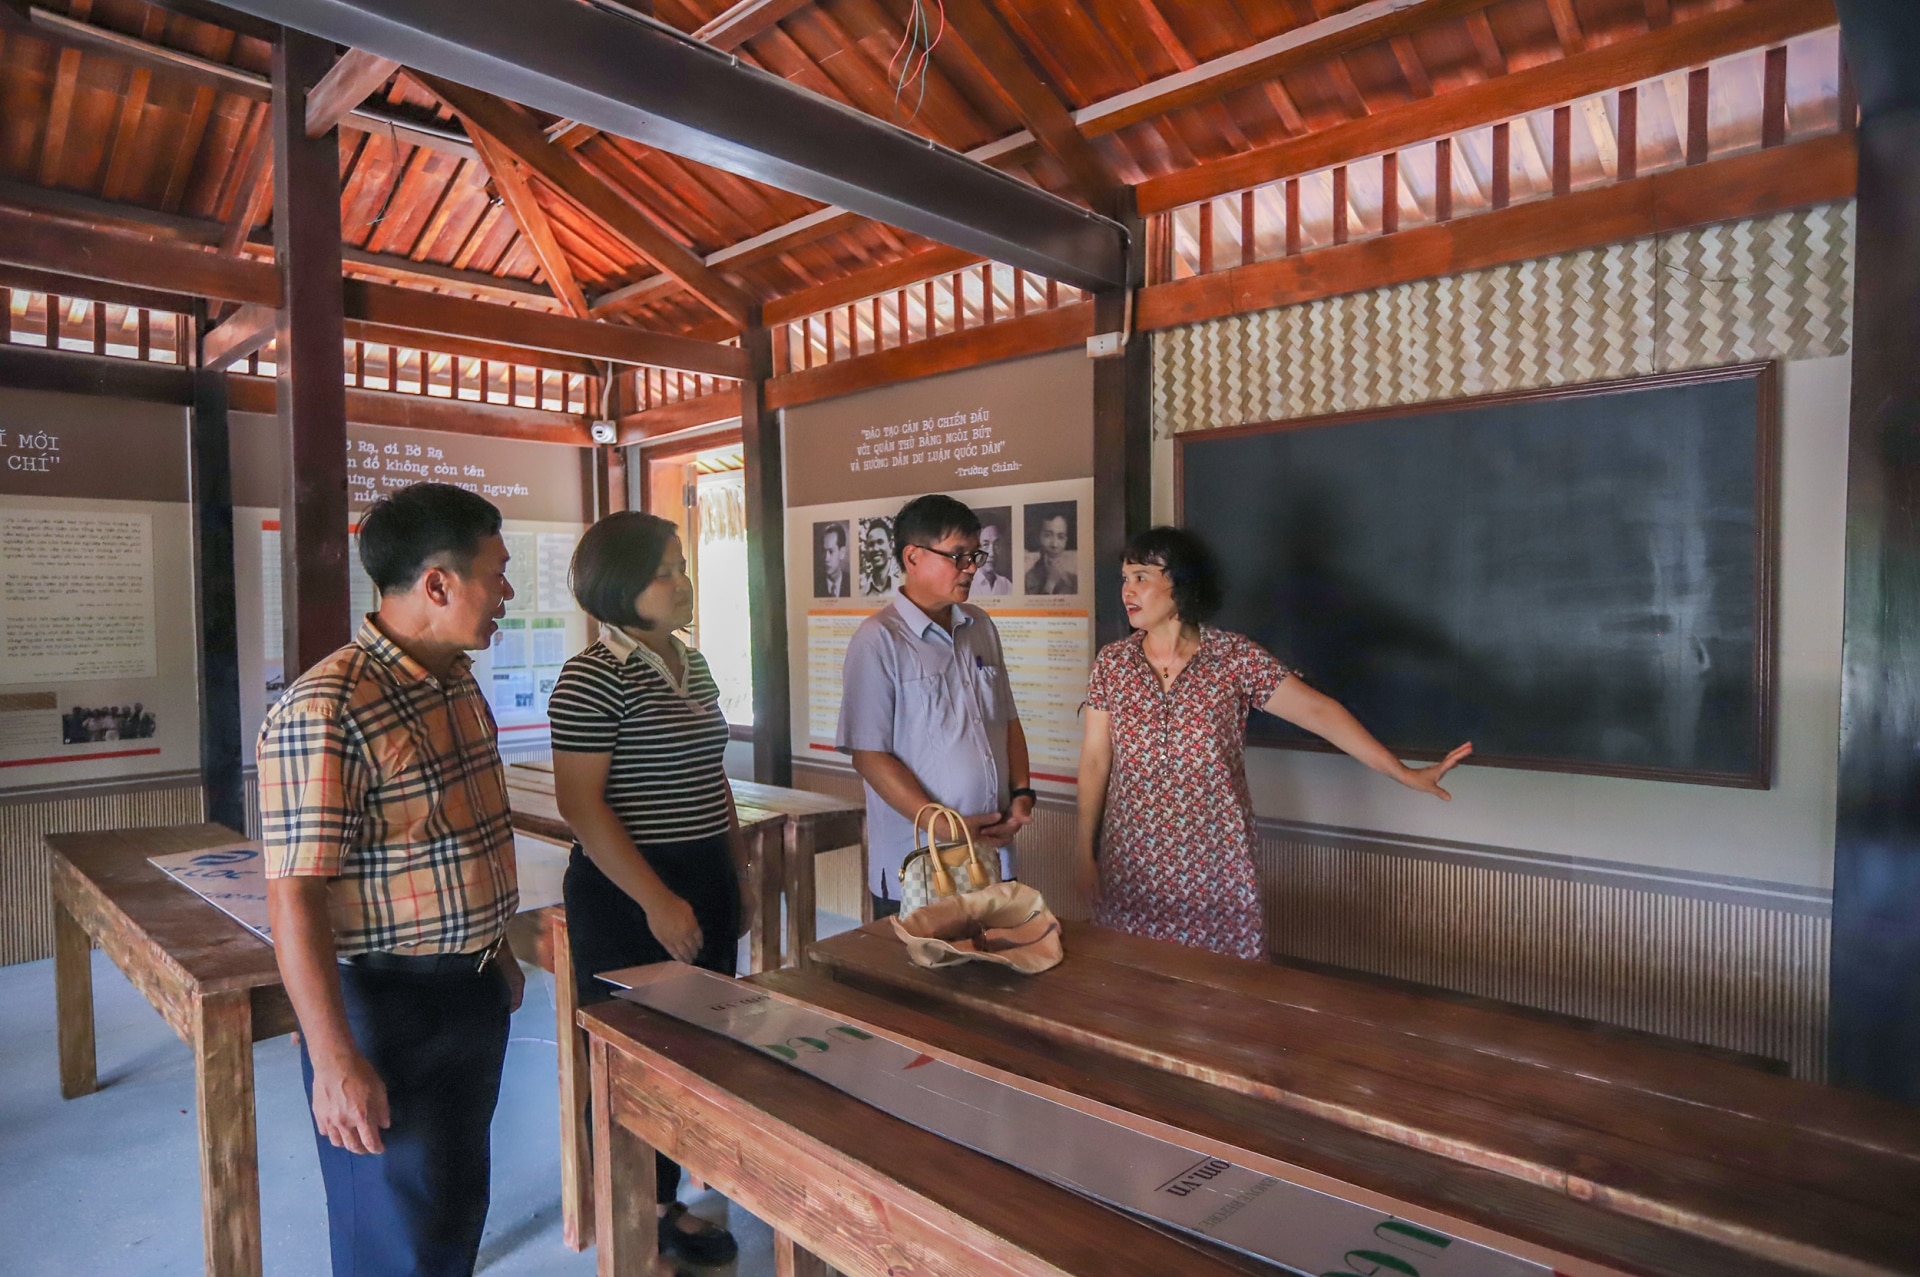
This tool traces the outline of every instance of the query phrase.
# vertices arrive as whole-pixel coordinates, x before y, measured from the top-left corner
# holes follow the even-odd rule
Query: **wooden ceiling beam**
[[[272,201],[272,135],[264,120],[247,151],[235,194],[233,207],[220,239],[220,251],[230,255],[240,253]]]
[[[745,328],[756,300],[712,271],[704,261],[607,184],[586,170],[575,155],[549,141],[541,130],[514,106],[490,95],[431,75],[417,76],[463,120],[470,134],[483,132],[560,194],[661,270],[682,283],[716,313]]]
[[[1402,35],[1391,38],[1389,43],[1404,78],[1413,97],[1418,98],[1432,97],[1434,91],[1430,77],[1421,58],[1410,37]]]
[[[1586,47],[1586,38],[1573,7],[1572,0],[1546,0],[1558,41],[1564,54],[1570,56],[1584,51]]]
[[[343,282],[346,316],[423,333],[438,333],[626,365],[654,367],[737,378],[745,374],[745,356],[738,348],[641,330],[637,328],[431,294],[413,289],[349,280]]]
[[[1484,76],[1489,79],[1495,79],[1508,74],[1507,59],[1484,11],[1467,14],[1464,21],[1474,45]]]
[[[197,299],[185,294],[80,278],[55,272],[10,265],[0,265],[0,287],[100,302],[105,304],[183,314],[191,313]]]
[[[275,308],[257,303],[247,303],[207,332],[202,344],[202,367],[210,371],[224,370],[266,347],[274,338],[279,315]]]
[[[278,306],[280,298],[279,275],[271,264],[228,256],[141,235],[82,226],[9,207],[0,207],[0,262],[98,280],[220,300]]]
[[[398,71],[399,63],[358,49],[349,49],[309,93],[305,124],[309,137],[318,137],[339,125]]]
[[[271,89],[264,76],[88,23],[41,7],[0,3],[0,27],[69,50],[98,52],[152,70],[191,80],[220,91],[235,93],[262,102],[270,101]]]
[[[905,286],[966,269],[983,261],[978,255],[944,246],[933,246],[893,261],[861,270],[847,276],[767,302],[762,309],[767,325],[786,322],[873,296],[892,292]]]
[[[1041,147],[1065,169],[1078,194],[1096,209],[1111,209],[1119,193],[1119,185],[1103,158],[1080,131],[1068,109],[1029,64],[1022,50],[984,0],[946,0],[943,14],[961,40],[980,61]]]
[[[1153,213],[1489,124],[1757,48],[1763,48],[1835,24],[1833,0],[1751,0],[1737,8],[1722,10],[1474,85],[1383,110],[1374,115],[1148,181],[1136,188],[1141,214]]]
[[[470,127],[469,132],[494,185],[546,276],[549,285],[560,299],[565,310],[577,318],[588,317],[588,304],[544,211],[538,204],[530,186],[512,157],[490,135]]]
[[[583,358],[444,333],[435,333],[429,339],[432,353],[483,360],[500,367],[515,366],[531,367],[589,376],[601,376],[604,371],[604,365]],[[424,336],[420,331],[349,317],[345,321],[346,339],[372,346],[393,346],[419,350]]]
[[[414,394],[349,387],[346,392],[346,418],[350,423],[463,435],[494,437],[581,447],[593,447],[586,419],[578,415]],[[277,388],[273,380],[231,373],[227,374],[228,406],[233,411],[273,414],[277,408]]]
[[[813,0],[741,0],[693,32],[694,37],[725,51],[733,51],[769,29],[785,18],[810,4]]]

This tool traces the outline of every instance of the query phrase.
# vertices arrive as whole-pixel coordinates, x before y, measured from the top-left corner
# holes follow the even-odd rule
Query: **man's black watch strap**
[[[1038,796],[1036,791],[1030,787],[1022,786],[1011,789],[1009,795],[1009,802],[1025,797],[1037,802]]]

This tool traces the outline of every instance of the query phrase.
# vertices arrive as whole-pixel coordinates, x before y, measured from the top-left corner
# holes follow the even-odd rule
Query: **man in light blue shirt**
[[[936,801],[964,815],[979,841],[1005,847],[1031,818],[1034,803],[1026,741],[1015,708],[997,631],[986,611],[966,603],[981,559],[979,519],[969,507],[946,495],[927,495],[908,502],[893,522],[893,555],[902,572],[899,589],[887,605],[861,623],[849,644],[843,670],[843,695],[836,742],[865,782],[870,882],[877,918],[898,911],[901,865],[914,846],[913,816],[925,804]]]

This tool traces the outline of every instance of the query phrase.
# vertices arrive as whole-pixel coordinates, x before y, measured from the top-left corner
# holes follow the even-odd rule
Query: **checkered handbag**
[[[1000,858],[995,848],[981,849],[975,845],[971,829],[957,812],[938,804],[926,804],[914,817],[915,850],[908,856],[901,869],[901,914],[908,914],[930,902],[991,886],[1000,881]],[[935,831],[943,822],[947,841],[939,841]]]

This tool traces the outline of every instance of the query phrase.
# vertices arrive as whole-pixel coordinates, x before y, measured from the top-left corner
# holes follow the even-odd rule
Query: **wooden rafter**
[[[1019,47],[984,0],[946,0],[944,13],[953,30],[981,62],[1043,149],[1065,168],[1078,194],[1099,209],[1109,207],[1119,189],[1109,167],[1078,128],[1063,103],[1032,69]]]
[[[1751,0],[1737,8],[1726,9],[1460,89],[1379,111],[1374,115],[1144,182],[1136,190],[1142,214],[1156,212],[1371,154],[1410,145],[1570,102],[1578,98],[1778,43],[1834,24],[1833,0]]]
[[[263,108],[257,129],[246,149],[233,195],[233,203],[221,237],[220,248],[223,253],[235,254],[241,251],[270,204],[272,196],[271,158],[272,154],[272,137]]]
[[[1572,0],[1546,0],[1558,40],[1564,54],[1571,55],[1584,51],[1586,47],[1586,38],[1573,7]]]
[[[629,201],[583,167],[576,156],[551,142],[536,125],[515,107],[487,94],[430,76],[418,77],[466,123],[470,134],[485,133],[534,174],[665,273],[678,280],[718,314],[744,328],[756,301],[741,289],[719,277],[696,255]]]
[[[1433,87],[1423,62],[1410,37],[1402,35],[1393,37],[1389,43],[1404,78],[1412,95],[1417,98],[1431,97],[1433,93]]]
[[[250,302],[242,306],[207,333],[202,344],[202,367],[212,372],[226,369],[262,349],[273,340],[279,313],[272,307]]]
[[[308,95],[305,127],[310,137],[317,137],[336,127],[354,110],[396,73],[399,63],[357,49],[349,49],[334,65]]]
[[[1466,15],[1464,22],[1472,40],[1484,74],[1487,78],[1492,79],[1505,75],[1508,70],[1507,59],[1484,11],[1479,11]]]
[[[512,157],[489,135],[474,129],[468,130],[494,185],[546,276],[548,283],[569,313],[580,318],[588,317],[588,304],[566,256],[555,237],[545,212],[539,205],[527,180]]]

